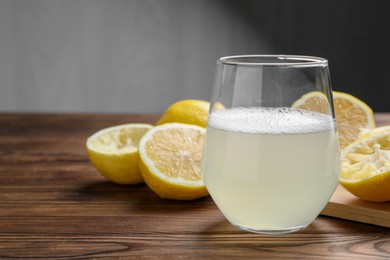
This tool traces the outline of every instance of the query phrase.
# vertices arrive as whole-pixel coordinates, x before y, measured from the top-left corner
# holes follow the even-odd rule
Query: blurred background
[[[0,0],[0,112],[51,112],[160,113],[177,100],[192,98],[209,100],[213,78],[216,59],[222,56],[244,54],[288,54],[322,56],[329,60],[333,89],[350,93],[363,100],[377,112],[390,111],[388,75],[390,71],[390,32],[390,18],[385,1],[351,0],[191,0]]]

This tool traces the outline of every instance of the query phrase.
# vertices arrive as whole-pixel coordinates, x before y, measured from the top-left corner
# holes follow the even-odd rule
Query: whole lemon
[[[164,113],[157,123],[157,125],[168,123],[175,123],[173,122],[181,123],[197,125],[205,128],[207,125],[208,114],[210,106],[210,103],[203,100],[189,99],[187,100],[183,100],[173,103]]]

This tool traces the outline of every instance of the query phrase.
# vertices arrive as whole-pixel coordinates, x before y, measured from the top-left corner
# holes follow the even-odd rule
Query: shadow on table
[[[159,213],[164,214],[173,212],[179,214],[191,211],[217,210],[217,209],[210,197],[206,197],[190,201],[182,201],[163,199],[158,196],[143,183],[134,185],[122,185],[113,183],[109,181],[98,181],[79,187],[69,194],[69,199],[89,202],[94,202],[98,201],[102,203],[109,202],[115,204],[127,203],[127,208],[131,211],[137,211]]]
[[[211,222],[200,231],[203,233],[225,233],[236,234],[241,236],[258,237],[274,237],[280,239],[285,238],[290,239],[296,236],[306,236],[310,237],[315,234],[316,238],[320,238],[322,239],[332,237],[334,236],[334,224],[333,220],[321,217],[322,218],[317,219],[307,227],[304,229],[296,232],[285,234],[274,234],[276,235],[255,233],[242,230],[236,227],[221,215],[221,217],[216,219],[212,222]],[[333,229],[331,231],[329,227],[331,225],[331,221]]]

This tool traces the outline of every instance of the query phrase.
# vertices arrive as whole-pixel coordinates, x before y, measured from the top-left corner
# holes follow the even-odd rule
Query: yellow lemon
[[[330,108],[328,100],[325,94],[322,93],[317,91],[313,91],[315,92],[310,92],[304,95],[294,102],[292,105],[293,108],[298,108],[306,110],[313,111],[325,114],[329,114],[329,110]]]
[[[87,139],[86,146],[90,160],[92,163],[101,174],[108,179],[116,183],[123,184],[131,184],[142,183],[143,179],[138,167],[138,147],[139,141],[144,134],[154,126],[147,124],[126,124],[103,129],[94,134]]]
[[[342,148],[346,147],[346,146],[359,138],[360,129],[370,129],[375,127],[374,115],[372,109],[365,103],[359,99],[349,94],[341,92],[333,91],[333,95],[334,107],[339,138],[340,146]],[[322,113],[329,114],[329,104],[325,95],[320,92],[309,92],[293,103],[292,107],[299,108]]]
[[[346,147],[342,152],[341,155],[342,170],[340,182],[346,189],[356,196],[367,201],[382,202],[390,200],[390,133],[385,131],[381,134],[378,134],[360,139]]]
[[[213,104],[212,110],[223,110],[227,108],[222,104],[224,103],[218,102],[217,102]]]
[[[176,102],[169,107],[164,113],[157,123],[157,125],[176,122],[180,123],[191,124],[197,125],[205,128],[207,124],[208,114],[210,106],[210,103],[206,101],[200,100],[188,99],[190,100],[184,100]]]
[[[190,200],[209,195],[204,185],[201,170],[201,161],[204,141],[205,129],[196,125],[177,123],[167,123],[153,128],[144,135],[139,143],[140,169],[143,177],[147,185],[158,195],[163,198],[179,200]]]

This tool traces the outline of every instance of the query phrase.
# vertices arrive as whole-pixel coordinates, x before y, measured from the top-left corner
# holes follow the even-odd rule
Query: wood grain
[[[390,233],[388,228],[370,225],[328,217],[320,216],[304,231],[292,234],[273,236],[248,233],[236,229],[226,221],[209,197],[189,202],[183,202],[164,200],[159,198],[143,184],[131,186],[117,185],[107,181],[97,173],[89,161],[85,149],[85,139],[99,129],[118,124],[135,122],[154,123],[159,115],[59,114],[0,114],[0,259],[20,259],[35,258],[39,259],[134,258],[148,258],[165,259],[180,258],[199,259],[219,258],[328,259],[388,259],[390,255]],[[390,121],[390,114],[382,116],[384,124]]]

